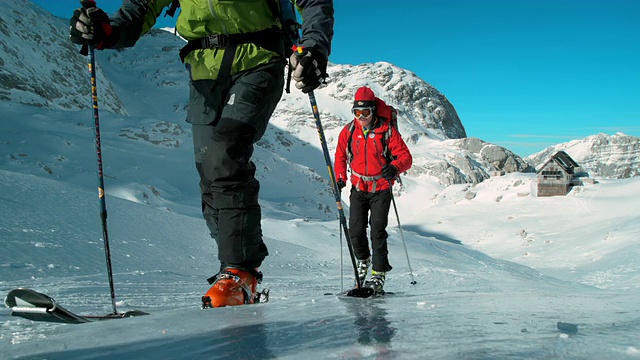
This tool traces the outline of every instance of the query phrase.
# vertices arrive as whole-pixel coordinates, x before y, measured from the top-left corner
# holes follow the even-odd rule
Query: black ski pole
[[[340,269],[341,287],[341,291],[344,291],[344,269],[343,262],[344,264],[343,250],[343,246],[342,231],[339,231],[340,249]],[[342,225],[339,226],[342,227]]]
[[[397,221],[398,227],[403,245],[408,265],[411,278],[411,284],[413,285],[417,284],[414,277],[411,265],[405,239],[403,235],[403,232],[395,200],[393,193],[392,183],[391,180],[388,180],[393,205]],[[399,175],[397,180],[400,180]]]
[[[100,130],[99,118],[97,86],[95,63],[95,54],[94,47],[90,45],[84,45],[81,50],[81,54],[86,55],[88,50],[89,60],[88,65],[91,76],[91,92],[94,122],[95,140],[97,158],[98,180],[98,193],[100,208],[100,215],[103,233],[104,246],[107,268],[111,299],[113,310],[113,315],[118,314],[116,306],[115,289],[111,261],[108,232],[107,227],[107,215],[104,185],[104,180],[102,162],[102,156]],[[85,1],[81,1],[82,6],[86,6],[92,2]],[[92,5],[95,6],[95,1]]]
[[[344,214],[340,193],[340,190],[336,182],[331,160],[324,134],[315,96],[312,90],[308,94],[315,120],[317,129],[330,178],[335,199],[339,213],[340,218],[340,222],[344,231],[345,237],[351,260],[354,271],[357,287],[349,291],[348,295],[356,297],[368,297],[373,295],[373,289],[369,288],[363,288],[362,284],[359,278],[357,268],[353,247],[351,243],[346,218]]]

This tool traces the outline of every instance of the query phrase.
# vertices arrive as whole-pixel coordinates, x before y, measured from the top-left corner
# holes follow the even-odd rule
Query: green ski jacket
[[[178,34],[188,41],[194,40],[217,34],[231,35],[251,33],[272,28],[281,28],[280,22],[274,15],[269,2],[279,0],[180,0],[181,10],[177,20],[176,27]],[[155,25],[157,17],[161,16],[163,9],[171,4],[172,0],[128,0],[122,5],[110,22],[119,29],[120,37],[114,48],[132,47],[141,36],[148,32]],[[301,40],[299,44],[326,56],[330,55],[330,45],[333,34],[333,0],[293,0],[303,19]],[[185,63],[189,64],[192,80],[217,79],[225,49],[221,48],[192,50],[185,58]],[[283,61],[282,54],[264,48],[254,43],[244,43],[237,46],[231,69],[231,75],[274,61]]]

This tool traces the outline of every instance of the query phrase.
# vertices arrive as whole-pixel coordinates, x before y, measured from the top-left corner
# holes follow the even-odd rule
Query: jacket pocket
[[[190,97],[189,101],[186,121],[195,125],[215,125],[219,119],[222,108],[228,92],[225,87],[222,86],[214,80],[206,80],[195,80],[190,82]]]

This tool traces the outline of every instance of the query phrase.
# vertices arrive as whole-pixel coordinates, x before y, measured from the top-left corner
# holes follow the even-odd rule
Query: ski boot
[[[230,266],[227,266],[216,275],[209,279],[208,282],[213,285],[202,298],[202,309],[208,308],[252,304],[259,302],[266,302],[266,300],[262,300],[261,296],[268,297],[268,292],[257,293],[257,285],[262,281],[262,274],[256,270],[251,270],[242,269]]]
[[[368,258],[364,260],[357,260],[357,270],[358,276],[360,281],[359,282],[360,284],[364,284],[368,271],[370,264],[371,266],[371,262],[370,258]]]
[[[374,292],[374,295],[384,295],[385,292],[383,288],[384,287],[386,272],[377,272],[373,269],[372,272],[371,280],[366,282],[366,286],[371,288]]]

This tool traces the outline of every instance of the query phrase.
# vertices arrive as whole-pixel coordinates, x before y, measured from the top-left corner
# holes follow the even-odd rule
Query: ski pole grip
[[[97,5],[95,0],[81,0],[80,3],[83,9],[87,9],[92,7],[96,7]]]
[[[83,9],[88,9],[94,7],[98,6],[97,5],[95,0],[81,0],[80,3]],[[87,56],[89,51],[89,48],[87,44],[83,44],[79,52],[82,56]]]

